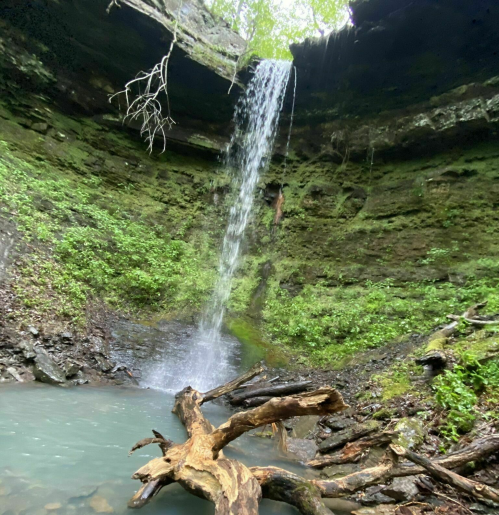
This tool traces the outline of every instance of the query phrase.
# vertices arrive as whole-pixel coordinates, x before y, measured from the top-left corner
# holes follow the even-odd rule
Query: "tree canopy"
[[[349,21],[349,0],[206,0],[208,7],[216,14],[223,18],[248,41],[248,49],[261,57],[267,58],[290,59],[289,45],[294,42],[302,40],[308,37],[321,36],[341,27]]]

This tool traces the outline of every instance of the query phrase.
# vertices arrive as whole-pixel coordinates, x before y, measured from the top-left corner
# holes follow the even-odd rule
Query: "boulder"
[[[33,371],[35,377],[38,381],[50,384],[60,384],[65,383],[65,375],[63,371],[45,351],[40,350],[36,356]]]
[[[425,432],[423,422],[416,418],[402,418],[396,425],[394,429],[399,435],[395,443],[404,447],[410,450],[414,450],[424,442]]]
[[[412,500],[420,493],[416,485],[417,480],[417,476],[409,476],[407,477],[402,477],[394,478],[391,484],[383,489],[381,493],[386,496],[390,497],[396,501],[403,502],[407,502]]]

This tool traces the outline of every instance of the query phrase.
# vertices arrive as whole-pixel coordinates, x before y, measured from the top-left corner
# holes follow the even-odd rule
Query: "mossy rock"
[[[425,432],[424,426],[422,421],[416,418],[402,418],[396,425],[394,429],[399,435],[395,443],[410,450],[416,449],[424,442]]]

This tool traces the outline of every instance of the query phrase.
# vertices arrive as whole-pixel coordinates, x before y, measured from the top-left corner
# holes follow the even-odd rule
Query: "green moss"
[[[211,164],[199,160],[170,153],[159,161],[134,147],[133,143],[88,121],[75,121],[58,114],[53,117],[53,136],[41,137],[9,120],[0,120],[0,209],[13,219],[32,251],[21,259],[15,287],[25,309],[41,314],[50,312],[77,323],[84,323],[86,302],[91,297],[100,298],[113,308],[142,312],[160,311],[182,315],[197,311],[209,292],[215,276],[216,248],[220,227],[217,210],[206,204],[204,196],[209,187],[209,178],[204,172]],[[113,148],[114,155],[107,154],[107,148]],[[97,149],[90,144],[98,141]]]

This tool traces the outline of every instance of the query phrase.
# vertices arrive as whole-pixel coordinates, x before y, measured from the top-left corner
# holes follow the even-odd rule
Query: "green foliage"
[[[450,440],[457,441],[462,433],[467,432],[471,429],[479,413],[477,409],[478,396],[484,392],[499,388],[499,363],[495,361],[490,361],[483,365],[470,353],[462,353],[460,364],[435,379],[433,386],[437,403],[443,408],[448,411],[445,424],[441,429],[441,433]]]
[[[283,0],[212,0],[207,3],[212,11],[223,18],[248,41],[248,50],[264,58],[292,59],[289,49],[289,44],[311,37],[322,35],[346,23],[348,16],[348,0],[295,0],[291,2]]]
[[[98,177],[81,178],[67,171],[62,172],[44,163],[31,164],[14,156],[5,144],[1,144],[0,175],[1,182],[0,199],[2,210],[12,216],[33,250],[21,267],[22,278],[16,286],[19,296],[26,306],[48,311],[56,306],[58,314],[80,321],[88,297],[93,295],[102,298],[113,307],[128,309],[167,309],[171,311],[198,308],[210,288],[214,274],[210,267],[212,255],[203,251],[203,241],[197,245],[184,239],[190,221],[184,216],[184,225],[179,225],[175,234],[170,234],[160,225],[151,224],[127,206],[138,202],[138,194],[133,187],[120,183],[116,189],[105,186]]]
[[[268,294],[264,312],[265,328],[272,338],[298,351],[305,350],[315,363],[320,364],[339,362],[346,356],[361,350],[378,347],[410,333],[423,333],[446,321],[445,314],[463,312],[469,305],[488,298],[491,313],[499,309],[498,279],[477,279],[462,286],[446,283],[441,284],[430,282],[411,283],[395,286],[389,281],[374,283],[368,281],[363,285],[344,287],[329,287],[322,283],[315,285],[306,285],[300,293],[294,297],[274,282]]]

